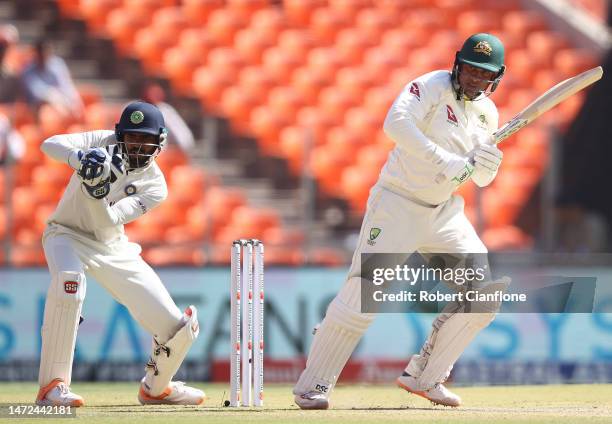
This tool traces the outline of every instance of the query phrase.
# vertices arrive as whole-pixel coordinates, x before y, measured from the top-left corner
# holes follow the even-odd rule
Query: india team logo
[[[451,106],[447,105],[446,104],[447,114],[447,122],[448,122],[456,126],[458,126],[458,121],[456,116]]]
[[[135,194],[137,190],[135,186],[132,184],[128,184],[124,189],[125,194],[128,196],[134,195]]]
[[[68,281],[64,282],[64,291],[69,294],[74,294],[77,292],[79,283],[76,281]]]
[[[421,101],[420,100],[420,91],[418,86],[416,83],[412,83],[409,91],[410,93],[416,96],[417,100]]]
[[[144,118],[144,114],[140,111],[136,110],[138,111],[134,111],[130,116],[130,121],[134,124],[139,124],[143,122]]]

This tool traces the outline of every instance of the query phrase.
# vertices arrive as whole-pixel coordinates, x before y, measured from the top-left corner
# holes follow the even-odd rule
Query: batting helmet
[[[115,127],[115,132],[116,138],[124,156],[128,169],[145,168],[159,154],[165,145],[167,133],[163,116],[160,110],[152,104],[140,101],[129,103],[123,110],[119,121]],[[141,147],[135,152],[132,150],[128,156],[128,149],[125,142],[124,137],[126,133],[134,133],[147,134],[155,136],[155,144],[145,143],[140,144]],[[155,146],[154,151],[144,146]]]
[[[471,36],[465,41],[460,51],[456,53],[455,61],[452,74],[453,83],[458,90],[461,90],[458,80],[460,71],[459,64],[467,64],[482,69],[496,73],[490,88],[491,94],[497,87],[505,72],[504,57],[505,53],[503,44],[496,36],[486,33],[479,33]]]

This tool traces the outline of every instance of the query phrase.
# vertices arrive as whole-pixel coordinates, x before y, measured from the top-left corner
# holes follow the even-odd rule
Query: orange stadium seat
[[[170,78],[172,86],[180,93],[184,95],[189,95],[192,90],[192,84],[193,74],[196,69],[203,64],[203,58],[200,52],[192,50],[185,49],[181,47],[174,47],[167,49],[163,56],[163,69]]]
[[[215,232],[219,230],[222,223],[226,222],[228,218],[234,209],[245,204],[246,200],[244,195],[241,190],[216,186],[217,187],[212,187],[206,192],[204,201],[202,203],[202,207],[210,217],[212,226]]]
[[[310,33],[304,30],[290,28],[282,31],[278,36],[277,44],[279,48],[299,55],[303,57],[306,57],[309,50],[314,47],[315,43]]]
[[[319,96],[319,101],[318,106],[323,113],[331,118],[335,122],[339,124],[343,121],[346,110],[359,104],[359,98],[354,94],[349,91],[343,90],[342,91],[335,87],[330,87],[322,90]]]
[[[213,68],[206,66],[202,66],[197,68],[193,75],[193,88],[195,93],[202,101],[202,106],[206,109],[213,112],[218,111],[223,90],[227,86],[231,85],[235,80],[231,76],[224,73],[219,69]]]
[[[348,155],[338,149],[324,145],[315,148],[312,152],[310,159],[310,169],[313,175],[316,177],[322,191],[328,195],[337,195],[340,191],[340,182],[343,169],[350,164]]]
[[[170,173],[169,177],[173,201],[180,203],[181,206],[186,206],[197,203],[203,198],[205,190],[207,187],[208,177],[202,169],[192,167],[188,165],[175,166]]]
[[[133,45],[136,32],[147,25],[150,20],[150,15],[145,12],[140,8],[136,9],[132,9],[125,7],[120,7],[111,11],[108,15],[105,27],[107,32],[114,40],[121,53],[126,54],[131,54],[133,50]]]
[[[8,236],[8,218],[7,214],[8,214],[6,206],[0,205],[0,240],[2,240],[6,237]]]
[[[282,10],[274,8],[266,8],[268,9],[263,9],[256,12],[250,17],[249,27],[252,32],[260,34],[275,44],[277,44],[279,34],[286,28],[286,22]]]
[[[229,9],[244,17],[246,19],[251,18],[256,12],[264,10],[265,11],[270,4],[270,0],[228,0],[226,1],[228,9]]]
[[[527,36],[527,48],[531,56],[535,58],[535,62],[548,68],[552,67],[554,63],[553,60],[558,51],[568,47],[568,43],[561,33],[550,31],[534,31]]]
[[[329,8],[336,14],[350,21],[354,21],[359,11],[372,5],[372,0],[329,0]]]
[[[308,262],[313,265],[328,266],[332,267],[335,266],[342,266],[346,264],[347,259],[342,251],[338,249],[328,248],[316,248],[309,252],[308,257]]]
[[[366,204],[370,189],[376,181],[379,175],[380,169],[363,169],[359,166],[355,165],[347,168],[342,172],[341,183],[342,193],[347,196],[352,209],[356,212],[362,213],[365,209]]]
[[[217,43],[222,46],[229,46],[233,44],[235,34],[241,29],[246,28],[247,22],[245,18],[234,12],[225,8],[220,8],[211,13],[206,23],[206,30]]]
[[[590,51],[578,49],[564,49],[557,52],[554,59],[554,68],[568,78],[574,76],[579,73],[585,71],[598,65],[600,60]]]
[[[293,73],[291,85],[304,101],[304,104],[311,106],[317,103],[320,91],[329,83],[319,75],[311,73],[305,68],[300,68]]]
[[[260,98],[257,94],[251,90],[252,86],[243,87],[239,86],[234,86],[224,90],[221,100],[221,109],[224,115],[230,118],[230,123],[231,127],[241,134],[247,134],[249,129],[247,120],[253,109],[265,99]]]
[[[305,128],[294,126],[284,128],[280,132],[278,150],[284,156],[288,162],[289,168],[294,175],[301,175],[304,165],[305,158],[304,157],[307,140],[307,134]]]
[[[146,261],[154,266],[203,266],[206,262],[206,257],[204,253],[201,249],[195,249],[191,247],[175,246],[160,246],[156,247],[151,247],[144,250],[143,255]]]
[[[38,246],[29,246],[13,245],[11,249],[11,264],[16,267],[20,268],[27,267],[42,266],[46,264],[46,262],[42,248]]]
[[[249,120],[249,128],[253,135],[259,137],[260,146],[265,154],[277,155],[279,135],[281,130],[291,124],[290,116],[282,113],[284,111],[277,111],[278,113],[272,114],[268,108],[260,106],[255,108],[251,113]]]
[[[529,249],[533,246],[533,239],[515,226],[503,226],[505,227],[493,228],[485,230],[482,236],[482,240],[489,250],[496,251],[508,250],[517,251]]]
[[[291,122],[295,122],[299,109],[305,106],[304,102],[295,89],[288,85],[289,86],[278,86],[270,91],[267,104],[273,114],[275,112],[287,114]]]
[[[220,8],[224,7],[224,0],[183,0],[182,3],[183,12],[192,26],[197,27],[205,24],[212,12]]]
[[[501,20],[500,20],[499,15],[491,11],[473,10],[460,13],[457,18],[457,28],[460,38],[464,39],[475,33],[486,32],[490,32],[499,28]]]
[[[122,0],[80,0],[80,11],[87,20],[88,23],[94,31],[99,32],[104,30],[107,17],[112,10],[121,6]]]
[[[179,147],[173,146],[167,146],[155,160],[158,165],[161,169],[164,174],[168,175],[175,167],[187,164],[188,160],[186,155]]]
[[[376,131],[383,125],[383,120],[379,117],[371,114],[368,109],[361,107],[347,109],[344,120],[345,126],[353,132],[361,135],[361,136],[365,141],[365,143],[374,143]]]
[[[545,30],[547,26],[545,20],[539,13],[531,11],[515,10],[517,11],[511,11],[505,14],[502,18],[502,26],[505,32],[512,34],[526,41],[527,36],[533,31]]]
[[[314,140],[314,145],[320,145],[326,143],[326,134],[336,123],[331,117],[323,113],[317,107],[306,107],[301,109],[297,117],[297,123],[302,126],[305,127]]]
[[[278,227],[272,227],[265,230],[262,238],[265,242],[266,246],[276,246],[280,247],[299,246],[303,244],[305,240],[305,235],[302,230],[295,228],[290,229]]]
[[[283,6],[284,12],[287,17],[289,23],[293,26],[300,27],[304,27],[308,26],[311,20],[311,14],[318,8],[326,7],[326,0],[283,0]]]
[[[397,15],[386,13],[376,8],[367,8],[359,11],[356,16],[356,24],[355,28],[361,33],[365,35],[372,43],[379,44],[383,35],[387,29],[395,27],[399,21]]]
[[[295,55],[288,54],[287,52],[277,47],[273,47],[266,50],[262,55],[263,66],[268,74],[279,84],[283,84],[288,83],[291,79],[294,71],[303,64],[303,59]]]
[[[269,35],[248,29],[244,29],[237,32],[234,41],[234,49],[245,62],[251,65],[259,65],[262,63],[263,53],[274,45],[273,41],[270,39]]]
[[[239,86],[250,92],[259,99],[262,103],[266,101],[268,93],[275,85],[275,81],[270,74],[267,73],[263,68],[256,66],[247,66],[240,71],[239,78]]]
[[[344,17],[334,12],[328,8],[319,8],[312,12],[310,29],[316,41],[320,45],[329,45],[333,43],[338,32],[350,25],[350,21]]]

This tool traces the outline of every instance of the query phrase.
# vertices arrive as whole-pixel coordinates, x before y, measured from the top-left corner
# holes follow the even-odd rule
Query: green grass
[[[325,411],[301,411],[294,405],[290,385],[267,385],[264,408],[226,408],[221,405],[227,397],[228,385],[210,384],[195,384],[206,391],[208,398],[205,404],[199,407],[152,406],[142,407],[136,399],[138,383],[76,383],[71,388],[85,398],[86,406],[78,409],[76,420],[89,423],[202,423],[208,424],[223,423],[338,423],[381,423],[385,422],[422,423],[576,423],[581,422],[612,423],[612,385],[521,386],[456,388],[456,392],[463,398],[463,406],[454,409],[431,405],[428,401],[391,386],[362,386],[354,385],[337,387],[332,398],[332,409]],[[2,403],[31,403],[37,391],[37,385],[33,383],[0,383],[0,398]],[[42,423],[41,419],[22,419],[18,421],[0,418],[0,422],[22,423],[29,422]],[[75,423],[75,419],[53,419],[52,423]]]

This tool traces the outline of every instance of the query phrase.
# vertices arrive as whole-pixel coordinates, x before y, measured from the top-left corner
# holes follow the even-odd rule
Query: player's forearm
[[[77,148],[71,143],[68,135],[56,135],[45,140],[41,145],[42,152],[48,156],[58,161],[66,163],[74,169],[78,169],[79,163],[79,154],[80,149]]]
[[[406,114],[392,109],[387,116],[385,120],[383,129],[387,136],[391,138],[400,148],[412,156],[428,162],[441,169],[442,169],[448,160],[450,153],[427,138],[423,133]]]
[[[107,227],[126,224],[136,219],[155,206],[146,206],[145,201],[135,196],[122,199],[111,206],[106,199],[102,199],[98,200],[87,197],[86,204],[96,224],[102,227]],[[149,200],[147,203],[151,203]]]

